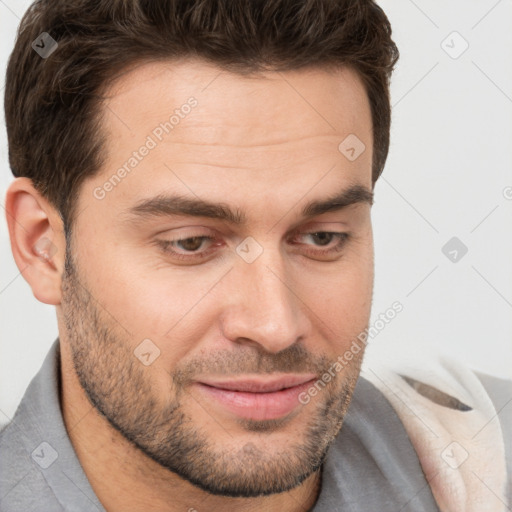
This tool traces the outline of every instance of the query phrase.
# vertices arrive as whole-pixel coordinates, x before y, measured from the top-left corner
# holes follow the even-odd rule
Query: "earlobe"
[[[64,264],[65,248],[65,239],[62,221],[57,211],[34,187],[31,180],[27,178],[16,178],[7,190],[6,199],[6,213],[12,252],[18,268],[23,276],[30,286],[35,297],[41,302],[52,305],[59,305],[61,300],[61,278]]]

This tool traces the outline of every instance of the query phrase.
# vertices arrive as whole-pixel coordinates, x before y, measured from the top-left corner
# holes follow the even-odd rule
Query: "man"
[[[440,367],[432,374],[399,375],[384,367],[360,378],[373,286],[373,249],[370,211],[375,183],[384,168],[389,142],[389,78],[398,55],[386,16],[372,1],[131,1],[36,2],[25,15],[7,71],[5,102],[10,164],[16,178],[7,192],[6,207],[14,258],[37,299],[56,306],[60,334],[9,425],[1,434],[0,510],[285,511],[402,511],[507,510],[506,438],[499,410],[505,384],[456,367]]]

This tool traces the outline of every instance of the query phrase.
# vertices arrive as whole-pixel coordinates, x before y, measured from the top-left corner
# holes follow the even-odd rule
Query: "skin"
[[[103,108],[108,157],[102,169],[81,186],[67,254],[61,217],[25,177],[14,180],[7,193],[6,205],[13,255],[37,299],[56,306],[60,339],[63,417],[73,446],[96,495],[108,511],[129,510],[307,511],[315,504],[322,480],[319,468],[329,446],[340,429],[360,368],[363,350],[307,404],[276,420],[247,420],[237,416],[203,393],[196,383],[203,378],[311,373],[319,377],[369,324],[373,284],[373,242],[369,202],[361,202],[307,219],[300,215],[305,203],[324,199],[355,184],[371,191],[372,128],[369,102],[359,77],[352,70],[309,69],[241,77],[200,61],[188,61],[143,63],[131,69],[109,88]],[[176,194],[226,204],[248,217],[244,226],[205,217],[163,215],[136,219],[126,212],[141,201],[160,194]],[[198,105],[100,200],[93,194],[145,141],[152,131],[193,95]],[[367,148],[355,161],[349,161],[337,147],[350,134],[356,134]],[[146,367],[133,352],[147,338],[161,351],[158,357]],[[250,235],[264,251],[249,264],[235,250]],[[338,252],[336,237],[310,235],[319,232],[350,233]],[[162,246],[155,242],[188,239],[187,243]],[[172,249],[191,258],[184,261],[168,252]],[[201,235],[216,240],[195,245]],[[189,256],[192,252],[208,254],[204,259]]]

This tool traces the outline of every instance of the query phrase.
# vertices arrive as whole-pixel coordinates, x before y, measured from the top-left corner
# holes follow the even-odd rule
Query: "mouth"
[[[309,387],[318,377],[313,374],[303,374],[297,375],[286,374],[265,378],[261,377],[232,379],[234,380],[204,379],[194,384],[200,393],[211,403],[241,418],[259,421],[282,418],[295,410],[300,404],[298,396]]]

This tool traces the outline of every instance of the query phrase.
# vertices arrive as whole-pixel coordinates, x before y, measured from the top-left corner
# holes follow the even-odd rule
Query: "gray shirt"
[[[400,420],[383,394],[368,381],[360,377],[342,429],[330,448],[322,470],[322,485],[320,494],[312,512],[352,511],[407,512],[431,512],[439,510],[423,473],[415,451]],[[0,508],[1,512],[60,511],[105,511],[94,493],[82,468],[66,431],[60,405],[60,357],[58,340],[56,340],[38,373],[29,385],[12,421],[0,432]]]

